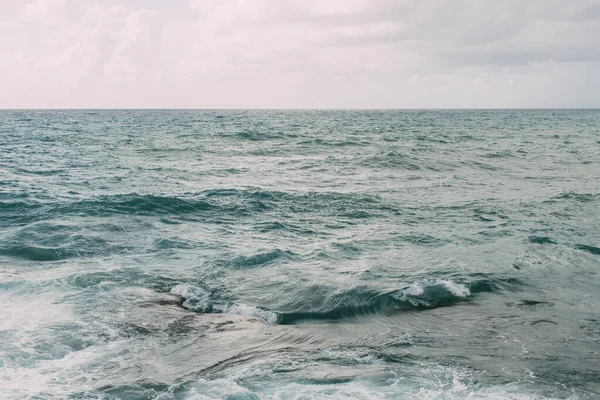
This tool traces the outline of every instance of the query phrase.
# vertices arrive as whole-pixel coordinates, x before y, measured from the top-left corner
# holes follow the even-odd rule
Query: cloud
[[[502,2],[482,0],[458,0],[450,2],[439,0],[306,0],[175,0],[168,2],[153,0],[111,0],[83,2],[76,0],[7,0],[0,7],[0,107],[399,107],[427,107],[598,106],[600,46],[600,2],[581,0],[509,0]]]

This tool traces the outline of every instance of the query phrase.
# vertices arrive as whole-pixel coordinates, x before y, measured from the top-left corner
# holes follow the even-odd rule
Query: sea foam
[[[204,313],[216,313],[247,316],[258,318],[269,324],[276,324],[278,320],[278,315],[276,312],[262,309],[254,306],[242,303],[227,303],[221,304],[215,303],[211,300],[209,292],[197,286],[188,283],[185,283],[174,286],[171,290],[171,294],[179,296],[184,299],[182,306],[192,311]]]

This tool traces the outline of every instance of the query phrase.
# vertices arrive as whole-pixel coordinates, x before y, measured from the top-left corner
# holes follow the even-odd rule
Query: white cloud
[[[75,0],[6,0],[0,8],[0,107],[425,107],[600,106],[600,98],[594,94],[600,89],[600,2],[585,0],[509,0],[502,2],[478,0],[457,0],[449,3],[441,0],[305,0],[175,0],[167,2],[132,0],[79,1]]]

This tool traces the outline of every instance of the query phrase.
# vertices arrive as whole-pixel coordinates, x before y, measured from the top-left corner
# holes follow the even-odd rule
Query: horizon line
[[[330,108],[235,108],[173,108],[169,107],[155,108],[150,107],[116,108],[107,107],[93,108],[0,108],[0,111],[131,111],[135,110],[144,111],[479,111],[491,111],[496,110],[500,111],[521,110],[600,110],[600,107],[478,107],[472,108],[466,107],[446,108],[442,107],[422,108]]]

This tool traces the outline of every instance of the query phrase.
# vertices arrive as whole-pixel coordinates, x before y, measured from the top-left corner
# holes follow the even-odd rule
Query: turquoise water
[[[395,399],[595,399],[600,391],[600,110],[486,111],[0,111],[0,399],[299,399],[322,398]]]

